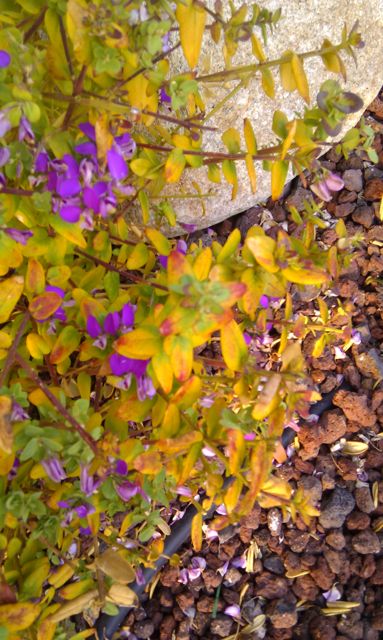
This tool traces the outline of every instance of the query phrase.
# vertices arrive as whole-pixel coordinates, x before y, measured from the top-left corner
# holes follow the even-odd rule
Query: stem
[[[122,86],[124,85],[138,76],[148,70],[148,67],[142,67],[137,70],[126,79],[120,80],[117,86]],[[177,42],[171,49],[158,55],[152,60],[152,64],[155,64],[164,58],[172,53],[180,47],[181,43]]]
[[[98,450],[96,442],[93,438],[67,410],[51,391],[33,370],[30,366],[20,355],[16,353],[14,359],[24,370],[29,378],[36,384],[50,401],[60,415],[62,415],[72,427],[91,449],[96,457],[98,454]]]
[[[59,23],[60,33],[63,45],[65,55],[71,76],[73,77],[74,76],[74,72],[72,63],[69,50],[68,42],[62,18],[62,16],[59,16]]]
[[[2,387],[4,383],[8,373],[12,366],[14,362],[16,353],[21,339],[24,333],[27,324],[30,318],[28,310],[25,314],[17,332],[14,340],[8,352],[4,365],[4,367],[0,375],[0,387]]]
[[[17,188],[4,187],[0,187],[0,194],[6,194],[24,196],[31,196],[35,193],[34,192],[33,190],[28,190]]]
[[[87,67],[86,65],[83,65],[81,69],[78,77],[74,84],[72,98],[74,98],[80,94],[82,90],[83,84]],[[64,119],[62,127],[65,130],[68,126],[75,107],[75,101],[72,101],[68,106]]]
[[[36,19],[32,24],[30,28],[28,29],[24,35],[23,43],[24,42],[25,43],[30,39],[33,34],[39,27],[42,22],[43,22],[45,14],[47,7],[44,7]]]
[[[213,82],[221,80],[231,80],[238,79],[239,75],[243,73],[255,72],[265,68],[270,68],[278,66],[290,60],[287,56],[276,59],[259,63],[255,63],[248,65],[244,65],[214,73],[201,76],[197,76],[193,79],[199,82]],[[324,54],[337,52],[343,49],[345,45],[341,44],[318,50],[318,49],[299,54],[297,54],[300,59],[306,59],[312,57],[321,56]]]
[[[105,267],[107,270],[116,272],[125,277],[129,280],[135,283],[139,284],[150,285],[156,288],[160,289],[164,291],[168,291],[167,287],[154,282],[146,281],[142,278],[138,276],[134,275],[129,272],[119,269],[113,265],[108,263],[107,262],[88,253],[76,247],[75,250],[76,253],[85,257],[90,260]]]
[[[213,162],[227,160],[244,160],[247,154],[243,152],[235,154],[229,153],[214,152],[182,149],[184,155],[198,156],[206,158]],[[271,153],[277,153],[281,151],[282,145],[273,145],[275,146],[267,147],[257,152],[257,154],[252,155],[252,158],[256,160],[263,160],[268,159]],[[174,150],[175,147],[171,147],[145,143],[137,143],[137,148],[147,148],[156,151],[164,152],[168,153]]]

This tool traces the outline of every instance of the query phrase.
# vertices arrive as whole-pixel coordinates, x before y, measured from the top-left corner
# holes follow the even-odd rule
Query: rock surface
[[[334,43],[340,42],[342,26],[346,23],[349,29],[357,20],[366,46],[357,51],[357,67],[349,57],[342,55],[347,68],[347,82],[345,87],[361,96],[366,107],[375,97],[380,89],[383,63],[383,48],[375,45],[383,38],[383,0],[366,0],[362,3],[358,0],[291,0],[284,2],[277,0],[263,0],[261,6],[274,11],[280,7],[283,13],[272,34],[268,33],[268,39],[265,51],[269,59],[277,59],[287,48],[300,52],[319,48],[325,37]],[[205,198],[206,213],[196,199],[177,199],[172,201],[180,222],[196,224],[198,228],[207,227],[265,200],[270,195],[270,175],[257,164],[257,194],[251,194],[245,163],[237,163],[239,190],[237,198],[231,202],[231,187],[224,181],[220,184],[208,182],[205,167],[185,173],[180,183],[168,188],[168,193],[180,195],[197,193],[191,182],[197,182],[201,193],[210,193],[211,197]],[[261,88],[259,78],[252,79],[247,86],[226,102],[223,108],[208,121],[209,125],[217,127],[217,132],[205,132],[204,145],[205,150],[226,151],[221,139],[222,132],[230,127],[237,127],[242,135],[243,118],[248,117],[252,122],[257,138],[259,147],[275,142],[275,137],[270,128],[274,109],[282,109],[290,119],[296,111],[303,112],[304,102],[296,92],[288,94],[280,88],[279,74],[274,72],[277,90],[275,100],[266,97]],[[223,69],[221,46],[215,47],[208,38],[204,43],[198,73],[212,73]],[[304,61],[310,87],[310,95],[314,100],[322,81],[335,76],[325,70],[323,64],[318,57]],[[207,114],[235,84],[231,83],[226,87],[221,83],[209,84],[209,97],[205,96]],[[247,64],[256,59],[252,56],[250,43],[242,43],[233,61],[233,65]],[[187,70],[181,52],[177,51],[172,54],[173,68],[182,71]],[[359,186],[359,174],[351,174],[346,178],[352,187]],[[343,133],[357,122],[361,113],[350,116]],[[234,0],[233,4],[237,7],[243,5],[243,0]],[[176,235],[179,229],[171,228],[168,235]],[[215,0],[208,0],[207,5],[213,10]],[[342,211],[337,215],[348,215],[348,208],[346,214]],[[247,0],[246,4],[251,7],[253,3]]]

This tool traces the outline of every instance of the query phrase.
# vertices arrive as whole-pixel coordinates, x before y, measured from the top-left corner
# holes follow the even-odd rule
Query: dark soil
[[[361,343],[350,348],[342,359],[329,347],[318,360],[309,356],[312,345],[308,338],[304,344],[313,384],[323,393],[331,392],[343,379],[349,386],[335,394],[332,408],[325,412],[317,423],[304,422],[298,437],[300,448],[276,473],[309,491],[314,504],[320,506],[321,515],[306,526],[299,517],[294,523],[275,508],[267,512],[257,507],[243,522],[219,533],[219,537],[205,541],[198,556],[206,559],[206,567],[199,577],[184,584],[179,581],[182,567],[188,568],[195,554],[190,546],[180,551],[181,567],[170,566],[163,571],[152,597],[127,617],[121,637],[136,639],[167,640],[219,640],[250,624],[262,613],[266,616],[265,624],[245,637],[274,640],[300,639],[311,640],[377,640],[383,637],[383,357],[383,226],[378,217],[383,188],[383,100],[383,96],[375,99],[365,116],[376,133],[374,145],[380,161],[375,166],[356,153],[343,160],[332,149],[323,159],[324,166],[343,175],[345,186],[324,209],[331,215],[329,227],[321,233],[321,240],[330,247],[335,241],[334,222],[342,217],[349,233],[363,238],[349,268],[341,276],[336,293],[360,334]],[[220,224],[214,229],[194,234],[208,245],[214,239],[223,242],[233,228],[238,227],[244,235],[253,224],[266,224],[273,234],[273,226],[281,224],[293,230],[286,206],[293,204],[300,210],[309,193],[296,179],[284,200],[255,207]],[[326,607],[326,593],[332,589],[336,599],[360,604],[348,612],[326,617],[321,610]],[[368,443],[368,452],[357,456],[343,455],[337,444],[341,438]],[[241,626],[224,611],[230,606],[241,604]],[[252,573],[238,566],[238,558],[253,553]],[[313,308],[311,300],[300,299],[301,309],[306,312]]]

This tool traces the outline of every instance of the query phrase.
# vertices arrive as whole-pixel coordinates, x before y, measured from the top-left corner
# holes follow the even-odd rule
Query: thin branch
[[[19,188],[1,187],[0,185],[0,195],[2,194],[6,194],[24,196],[32,196],[35,192],[32,190],[28,190]]]
[[[74,76],[74,72],[72,62],[70,55],[68,42],[62,18],[62,16],[59,16],[59,23],[60,33],[66,58],[70,73],[72,77]]]
[[[44,7],[38,16],[29,29],[25,32],[23,42],[25,43],[30,39],[33,34],[39,27],[43,21],[47,7]]]
[[[64,417],[71,426],[91,449],[96,456],[98,455],[98,450],[96,441],[93,438],[67,410],[40,378],[25,360],[16,352],[14,359],[24,370],[29,378],[36,384],[50,401],[60,415]]]
[[[81,92],[83,87],[83,84],[87,67],[86,65],[83,65],[81,69],[78,77],[74,84],[72,95],[72,98],[76,98]],[[65,130],[68,126],[75,107],[75,100],[73,100],[68,106],[64,119],[62,127]]]
[[[115,266],[82,250],[77,247],[75,249],[76,253],[83,256],[88,259],[106,268],[107,270],[115,272],[124,277],[125,277],[132,282],[138,284],[150,285],[156,288],[164,291],[168,291],[168,288],[155,282],[151,281],[146,281],[142,278],[124,270],[122,270]]]
[[[9,371],[14,363],[15,355],[21,339],[23,335],[28,322],[30,318],[29,312],[26,312],[24,316],[17,332],[14,340],[8,352],[4,365],[3,369],[0,375],[0,387],[2,387],[4,383]]]
[[[157,56],[152,60],[152,64],[155,64],[169,55],[179,48],[182,43],[178,42],[172,48],[165,52],[163,52]],[[126,79],[120,80],[117,86],[122,86],[135,78],[139,75],[143,73],[149,69],[146,67],[142,67],[137,70]]]

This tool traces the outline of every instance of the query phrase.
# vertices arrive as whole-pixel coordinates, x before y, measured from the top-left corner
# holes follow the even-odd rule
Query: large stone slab
[[[259,5],[270,10],[282,9],[282,16],[271,35],[268,30],[268,41],[265,50],[269,59],[278,58],[283,51],[290,49],[301,52],[319,48],[325,36],[335,44],[340,41],[342,28],[345,23],[349,31],[357,19],[365,47],[357,51],[357,66],[347,54],[342,54],[347,70],[347,82],[327,71],[319,58],[305,60],[305,67],[310,87],[310,96],[314,99],[324,79],[337,77],[345,88],[360,95],[366,107],[378,93],[383,81],[383,0],[287,0],[262,0]],[[258,188],[256,195],[251,193],[245,164],[241,161],[237,166],[239,181],[239,191],[236,199],[231,201],[231,187],[225,182],[215,184],[208,181],[206,168],[185,172],[180,183],[166,187],[165,193],[180,195],[197,193],[191,182],[197,182],[202,193],[210,193],[204,200],[205,214],[198,200],[189,198],[171,199],[179,221],[194,224],[199,228],[207,227],[244,210],[266,199],[270,194],[270,174],[262,170],[261,165],[257,162]],[[260,86],[259,77],[251,80],[248,85],[227,102],[208,123],[218,128],[217,132],[204,133],[204,148],[208,150],[226,151],[221,139],[221,133],[230,126],[242,130],[243,117],[248,117],[252,123],[260,146],[272,144],[275,138],[271,130],[273,113],[276,108],[282,109],[290,119],[296,111],[303,112],[304,102],[296,92],[289,94],[280,87],[278,70],[275,70],[276,98],[272,100],[265,96]],[[199,73],[213,73],[224,68],[221,50],[212,43],[210,39],[205,39],[200,59]],[[205,97],[208,112],[228,91],[222,84],[208,85],[209,95]],[[257,62],[251,54],[251,43],[242,43],[233,61],[237,65]],[[186,70],[181,54],[174,53],[171,65],[178,70]],[[360,117],[360,113],[349,116],[342,133],[356,124]],[[243,0],[233,0],[237,7],[243,4]],[[215,0],[208,0],[206,4],[213,8]],[[176,235],[175,230],[171,228],[168,235]]]

